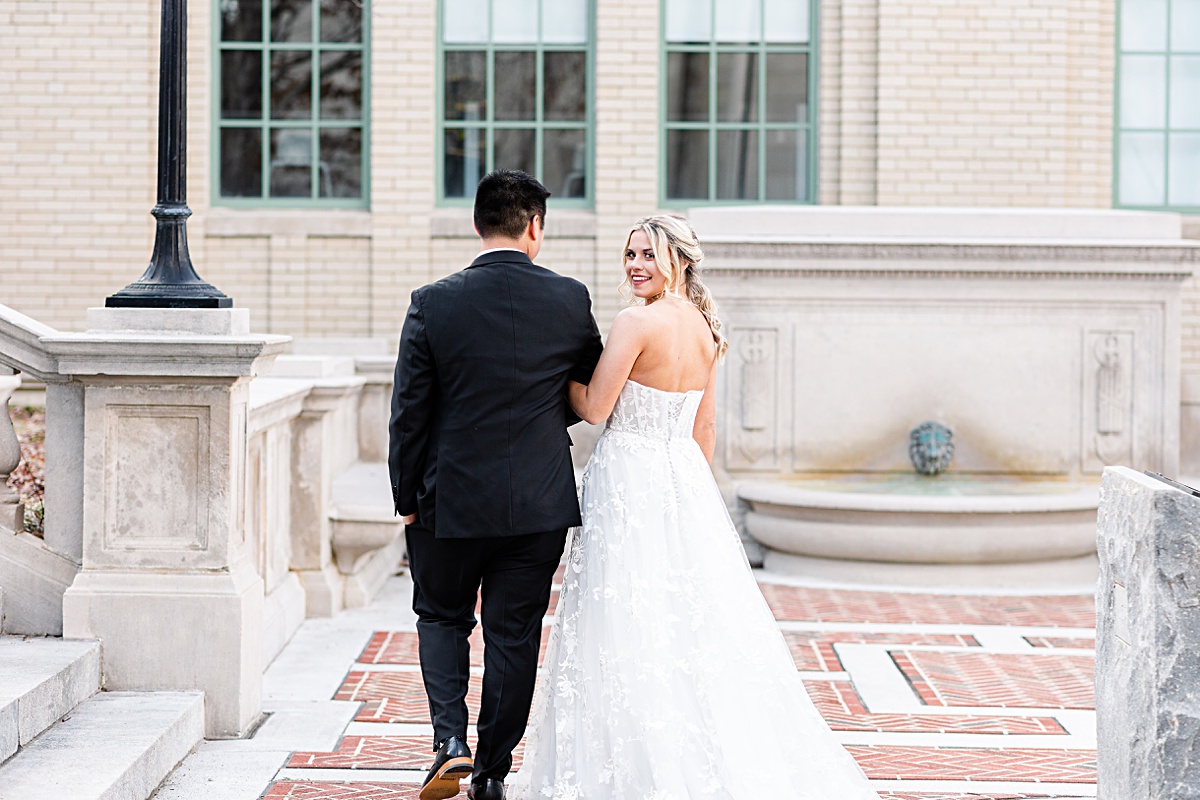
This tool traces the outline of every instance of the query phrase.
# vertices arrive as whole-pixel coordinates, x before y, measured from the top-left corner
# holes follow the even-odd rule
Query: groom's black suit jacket
[[[389,465],[396,511],[401,515],[416,513],[420,524],[440,538],[485,538],[554,531],[581,524],[566,426],[575,421],[566,400],[568,379],[587,384],[603,349],[584,284],[534,265],[523,252],[504,250],[480,255],[468,268],[413,292],[400,343],[390,421]]]

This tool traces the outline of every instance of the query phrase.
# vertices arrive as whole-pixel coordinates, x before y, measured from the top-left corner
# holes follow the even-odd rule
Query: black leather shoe
[[[505,794],[504,782],[493,779],[472,780],[468,790],[468,798],[471,800],[504,800]]]
[[[439,747],[433,764],[418,795],[420,800],[445,800],[459,794],[461,780],[467,777],[474,770],[470,750],[464,741],[456,735],[445,740]]]

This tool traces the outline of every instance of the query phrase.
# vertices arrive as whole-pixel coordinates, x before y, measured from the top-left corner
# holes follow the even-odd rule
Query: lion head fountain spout
[[[954,454],[953,431],[940,423],[929,421],[918,426],[910,432],[909,457],[914,467],[920,474],[932,476],[940,474],[949,467]]]

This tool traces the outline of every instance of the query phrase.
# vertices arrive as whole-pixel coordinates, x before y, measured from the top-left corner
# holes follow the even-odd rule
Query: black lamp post
[[[162,0],[161,14],[157,204],[152,211],[156,221],[156,236],[150,264],[140,279],[107,298],[106,307],[179,308],[227,308],[232,306],[232,299],[199,277],[191,263],[186,236],[186,220],[192,213],[186,203],[186,49],[187,20],[186,0]]]

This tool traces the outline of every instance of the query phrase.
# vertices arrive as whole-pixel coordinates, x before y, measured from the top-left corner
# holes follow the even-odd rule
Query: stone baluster
[[[22,381],[17,375],[0,375],[0,406],[4,412],[0,417],[0,530],[19,532],[24,529],[24,509],[15,490],[7,486],[7,479],[19,464],[21,459],[21,449],[8,410],[8,404],[12,394]]]

